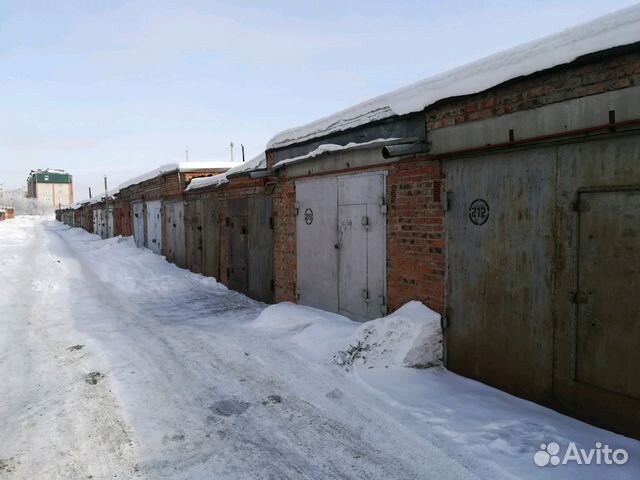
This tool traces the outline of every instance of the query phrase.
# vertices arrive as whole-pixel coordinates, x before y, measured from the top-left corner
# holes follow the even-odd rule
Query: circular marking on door
[[[487,202],[483,199],[475,199],[471,204],[469,208],[469,218],[472,223],[479,226],[485,224],[489,217],[490,210]]]
[[[304,213],[304,218],[305,222],[307,225],[311,225],[313,223],[314,215],[312,209],[308,208],[307,208]]]

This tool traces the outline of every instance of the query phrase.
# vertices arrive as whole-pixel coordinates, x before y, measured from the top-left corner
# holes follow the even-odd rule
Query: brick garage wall
[[[181,172],[179,175],[176,171],[163,176],[160,192],[162,199],[175,199],[183,196],[185,189],[194,178],[213,176],[226,171],[226,169],[213,169],[199,172]]]
[[[274,224],[274,272],[275,302],[289,301],[296,302],[296,241],[295,182],[282,175],[278,180],[278,186],[273,198]]]
[[[356,174],[372,171],[388,170],[387,189],[388,214],[387,219],[387,283],[389,308],[394,311],[410,300],[420,300],[432,309],[442,313],[444,308],[445,255],[444,246],[444,213],[441,201],[441,193],[444,188],[439,162],[425,159],[395,163],[385,167],[378,166],[352,172]],[[295,179],[288,179],[283,173],[279,175],[277,193],[274,198],[274,226],[275,301],[295,301],[296,269],[296,226],[295,203]],[[339,175],[350,175],[343,172]]]
[[[440,313],[444,312],[445,252],[444,212],[441,199],[444,188],[440,162],[423,159],[394,164],[389,169],[387,181],[387,201],[388,205],[387,226],[387,275],[389,306],[391,310],[395,310],[410,300],[419,300],[432,309]]]
[[[478,94],[439,102],[426,110],[427,130],[431,130],[532,109],[550,104],[625,88],[640,85],[640,52],[636,52],[616,55],[586,63],[581,62],[511,81]]]

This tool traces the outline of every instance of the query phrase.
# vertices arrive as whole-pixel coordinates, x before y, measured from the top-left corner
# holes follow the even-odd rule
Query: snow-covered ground
[[[267,307],[232,291],[210,279],[179,269],[153,253],[135,248],[131,239],[103,239],[35,216],[0,222],[0,478],[31,479],[80,478],[210,479],[297,478],[319,479],[580,478],[640,478],[640,443],[596,428],[435,367],[417,370],[402,365],[437,365],[436,317],[423,306],[412,302],[394,316],[362,326],[339,316],[290,304]],[[623,466],[568,465],[537,467],[532,460],[541,443],[554,441],[563,446],[572,440],[582,448],[592,448],[597,442],[628,450],[629,462]]]

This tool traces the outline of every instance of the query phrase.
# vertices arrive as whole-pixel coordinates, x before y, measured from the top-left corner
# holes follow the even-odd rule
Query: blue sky
[[[0,182],[5,188],[22,187],[30,168],[64,168],[74,175],[77,199],[86,198],[89,185],[98,192],[105,174],[113,185],[168,162],[182,161],[188,148],[191,161],[229,160],[229,142],[245,145],[248,159],[263,150],[268,139],[280,130],[311,121],[366,99],[489,54],[531,40],[635,3],[623,0],[503,1],[431,1],[325,0],[321,2],[287,1],[68,1],[0,0]]]

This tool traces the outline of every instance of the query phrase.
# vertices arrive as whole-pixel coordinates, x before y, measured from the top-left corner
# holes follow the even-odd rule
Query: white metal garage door
[[[144,247],[144,206],[142,202],[136,202],[132,204],[133,235],[136,246],[140,247]]]
[[[355,319],[364,320],[378,317],[386,312],[386,222],[385,173],[368,173],[359,175],[306,180],[296,182],[297,208],[297,286],[300,303],[340,313]]]

